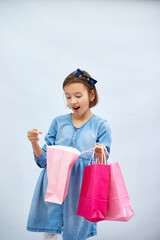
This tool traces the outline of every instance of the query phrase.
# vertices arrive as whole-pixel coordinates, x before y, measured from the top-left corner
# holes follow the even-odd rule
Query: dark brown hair
[[[95,85],[93,87],[89,85],[89,84],[86,77],[78,76],[77,78],[75,75],[76,71],[73,72],[66,77],[63,83],[63,90],[65,86],[72,83],[80,83],[84,84],[87,89],[89,94],[90,94],[92,90],[95,92],[95,97],[93,101],[89,103],[89,107],[91,108],[95,106],[96,106],[96,105],[98,102],[98,96],[97,91]],[[91,77],[86,71],[82,70],[87,76]]]

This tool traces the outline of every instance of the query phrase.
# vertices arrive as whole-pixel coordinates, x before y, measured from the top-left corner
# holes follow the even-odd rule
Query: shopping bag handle
[[[93,153],[88,165],[90,165],[91,162],[94,157],[94,148],[95,150],[96,146],[93,148],[91,148],[87,150],[81,152],[81,155],[87,152],[93,152]],[[104,146],[101,146],[102,152],[102,158],[105,159],[105,166],[107,163],[107,159],[105,155],[105,153],[103,147]],[[38,133],[40,132],[36,131],[38,134],[38,135],[42,140],[44,144],[48,146],[48,145],[45,140],[42,136],[43,135]],[[95,162],[93,163],[97,163],[98,157],[95,157],[97,159],[93,161]],[[107,155],[108,156],[110,157],[110,155],[107,150],[107,149],[106,147]]]
[[[102,162],[106,163],[104,164],[107,165],[107,160],[104,150],[103,146],[101,146],[102,154]]]
[[[112,159],[110,158],[110,154],[108,152],[107,148],[106,147],[107,157],[106,158],[105,151],[104,151],[104,148],[101,146],[101,149],[102,149],[102,158],[105,159],[105,163],[107,165],[107,164],[110,164],[108,163],[108,159],[107,158],[108,157],[109,159]]]
[[[42,136],[43,135],[38,133],[40,132],[36,131],[38,134],[38,135],[42,140],[44,144],[48,146],[45,140]]]
[[[94,154],[95,151],[93,150],[97,147],[95,145],[95,147],[84,152],[90,152],[92,149],[93,153],[90,160],[88,165],[90,165],[92,161],[92,165],[93,164],[96,164],[98,160],[98,156],[97,158]],[[106,166],[107,164],[107,160],[104,150],[103,146],[101,146],[102,154],[102,160],[105,164]],[[106,148],[107,154],[107,156],[111,156],[110,155],[107,150]]]
[[[93,152],[94,148],[92,148],[81,152],[81,155],[87,152]]]

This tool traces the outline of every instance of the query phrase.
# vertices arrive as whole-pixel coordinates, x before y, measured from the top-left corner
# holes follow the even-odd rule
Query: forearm
[[[32,145],[33,151],[36,157],[38,157],[42,155],[42,150],[38,143],[39,142],[33,142],[31,143]]]

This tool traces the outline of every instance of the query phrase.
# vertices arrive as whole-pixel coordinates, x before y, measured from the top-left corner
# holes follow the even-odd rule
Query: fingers
[[[105,148],[104,144],[97,144],[97,142],[94,146],[94,152],[96,156],[97,157],[101,157],[102,155],[102,146],[104,151],[105,151]]]
[[[42,134],[42,132],[37,130],[38,129],[31,129],[33,130],[29,130],[27,133],[27,135],[28,139],[32,142],[36,142],[40,140],[39,139],[38,134]]]
[[[107,165],[106,164],[106,162],[104,158],[100,157],[98,157],[97,164]]]
[[[98,156],[98,160],[97,163],[100,164],[106,164],[107,155],[107,151],[105,146],[103,145],[105,144],[100,144],[96,143],[95,145],[94,143],[94,153],[97,158]],[[104,150],[104,154],[103,156],[103,152]],[[102,149],[103,147],[103,151]]]
[[[98,157],[97,164],[101,164],[106,165],[106,162],[104,157]]]

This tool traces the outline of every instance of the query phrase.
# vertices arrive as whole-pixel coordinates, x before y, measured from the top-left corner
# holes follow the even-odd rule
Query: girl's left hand
[[[106,164],[105,160],[106,159],[107,159],[107,152],[106,148],[104,144],[100,144],[96,143],[94,145],[94,153],[97,158],[98,156],[98,160],[97,163],[100,164]],[[102,150],[102,146],[104,151],[105,157],[105,159],[102,157],[102,153],[103,155]]]

